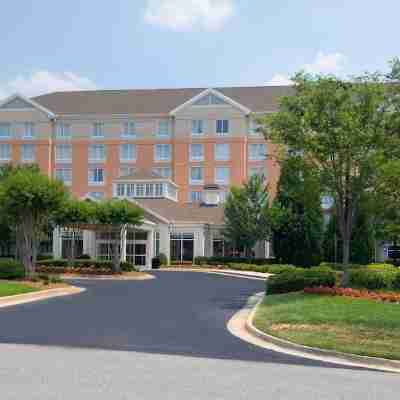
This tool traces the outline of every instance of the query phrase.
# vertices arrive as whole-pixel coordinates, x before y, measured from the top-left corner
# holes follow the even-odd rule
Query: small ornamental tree
[[[0,187],[0,208],[7,217],[8,221],[15,227],[16,237],[19,249],[21,260],[25,268],[26,275],[29,277],[33,275],[35,271],[35,265],[38,247],[43,232],[49,225],[51,219],[64,203],[68,193],[62,183],[56,181],[52,181],[46,176],[41,174],[33,168],[19,168],[11,172],[4,178]]]
[[[366,75],[349,82],[333,77],[314,76],[299,74],[295,77],[295,95],[281,99],[280,112],[265,118],[263,130],[267,138],[294,150],[301,151],[308,164],[318,171],[322,190],[333,197],[338,227],[342,241],[342,262],[348,265],[350,258],[350,243],[355,220],[362,196],[373,187],[376,181],[377,161],[387,147],[387,123],[390,112],[385,106],[386,100],[385,86],[381,78],[375,75]],[[342,284],[347,285],[349,276],[347,270]]]
[[[224,216],[225,226],[223,234],[227,241],[236,247],[243,246],[245,249],[246,256],[250,256],[251,251],[258,241],[267,240],[270,234],[268,193],[264,176],[254,175],[241,187],[232,187],[226,201],[224,209]]]
[[[104,228],[109,234],[111,244],[113,268],[114,272],[121,273],[120,262],[121,237],[123,232],[126,231],[127,227],[140,226],[143,221],[143,210],[127,200],[121,200],[113,199],[99,202],[94,204],[94,210],[92,218],[93,222],[99,225],[99,227]]]
[[[56,214],[54,218],[54,222],[57,226],[61,226],[69,230],[71,234],[70,247],[68,255],[69,263],[72,264],[76,256],[75,251],[75,239],[78,233],[82,229],[82,225],[91,222],[94,208],[90,201],[69,198],[62,206]]]
[[[304,159],[300,156],[289,155],[281,164],[281,173],[278,185],[278,192],[272,208],[273,244],[275,257],[282,263],[308,267],[319,264],[321,260],[321,246],[323,234],[323,219],[321,207],[321,194],[318,176],[314,174],[312,168],[307,168],[304,164]]]

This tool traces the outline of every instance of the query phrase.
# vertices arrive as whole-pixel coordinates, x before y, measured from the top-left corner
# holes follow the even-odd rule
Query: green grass
[[[385,303],[368,300],[305,294],[301,293],[286,294],[266,296],[264,300],[259,306],[256,312],[254,323],[257,328],[265,332],[292,342],[309,346],[362,355],[400,360],[400,304]]]
[[[0,297],[8,296],[27,293],[37,291],[38,289],[34,287],[21,283],[14,282],[0,281]]]

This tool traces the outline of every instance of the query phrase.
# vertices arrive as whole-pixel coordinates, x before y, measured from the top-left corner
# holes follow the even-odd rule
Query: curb
[[[33,302],[44,300],[51,298],[65,296],[69,295],[78,294],[86,290],[87,289],[83,288],[72,286],[68,286],[70,287],[66,287],[44,290],[30,293],[8,296],[0,298],[0,308],[3,308],[11,306],[16,305]]]
[[[354,366],[369,369],[400,373],[400,361],[396,361],[387,359],[351,354],[300,345],[265,333],[261,331],[253,325],[254,318],[258,305],[264,300],[258,293],[256,297],[261,297],[251,311],[246,320],[245,327],[246,331],[251,335],[265,342],[267,346],[271,344],[274,346],[274,350],[284,353],[311,359],[329,362],[337,364]]]
[[[256,275],[249,273],[242,273],[241,271],[231,270],[206,269],[194,268],[174,268],[162,268],[158,270],[162,272],[166,271],[173,272],[199,272],[219,275],[239,278],[243,278],[250,279],[266,281],[270,275]]]
[[[140,276],[136,277],[125,276],[117,277],[105,275],[95,275],[91,276],[83,275],[60,275],[61,278],[67,280],[93,280],[126,281],[139,281],[155,279],[156,277],[150,274]]]

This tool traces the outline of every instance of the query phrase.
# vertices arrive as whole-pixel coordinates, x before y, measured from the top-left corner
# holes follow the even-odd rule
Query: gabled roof
[[[167,115],[178,107],[208,90],[207,88],[188,88],[184,89],[150,89],[128,90],[110,90],[90,91],[56,92],[36,97],[32,100],[56,114],[110,114],[125,115],[129,114],[144,115],[148,114]],[[230,87],[214,88],[219,93],[252,112],[273,112],[278,110],[279,100],[282,96],[294,94],[292,86],[260,86],[258,87]]]
[[[120,177],[114,180],[117,182],[125,182],[130,181],[149,182],[153,181],[158,182],[163,182],[167,181],[171,183],[176,186],[177,186],[175,182],[174,182],[169,178],[162,177],[162,176],[150,170],[142,169],[136,169],[132,174]]]
[[[47,108],[34,100],[26,97],[20,94],[16,93],[16,94],[10,96],[4,100],[0,102],[0,110],[3,109],[7,110],[16,109],[25,109],[29,107],[36,109],[46,114],[50,118],[54,118],[55,114]]]
[[[213,224],[214,225],[223,225],[224,221],[224,210],[223,206],[206,206],[199,204],[181,204],[168,199],[147,198],[143,199],[136,198],[133,201],[143,208],[146,212],[153,213],[156,217],[160,217],[164,222],[179,223]]]

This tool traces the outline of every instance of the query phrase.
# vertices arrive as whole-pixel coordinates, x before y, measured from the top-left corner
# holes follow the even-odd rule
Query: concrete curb
[[[265,281],[272,274],[267,274],[255,273],[244,271],[229,270],[209,269],[203,268],[205,269],[197,268],[162,268],[157,271],[182,272],[199,272],[220,275],[241,278],[252,279]]]
[[[0,308],[2,308],[21,304],[39,301],[44,300],[51,298],[65,296],[69,295],[78,294],[85,291],[87,289],[73,286],[68,286],[59,288],[44,290],[35,292],[4,297],[0,297]]]
[[[400,361],[388,360],[389,359],[370,357],[344,353],[331,350],[327,350],[300,345],[265,333],[256,328],[253,323],[254,317],[258,306],[263,300],[263,295],[257,294],[258,300],[256,304],[248,315],[245,324],[246,331],[251,335],[263,341],[267,347],[271,348],[271,344],[274,348],[274,350],[293,355],[342,365],[359,367],[369,369],[400,373]]]
[[[94,280],[127,281],[138,281],[155,279],[156,277],[150,274],[145,273],[147,274],[140,276],[137,277],[133,276],[119,276],[99,275],[90,276],[86,275],[60,275],[61,280],[62,279],[69,280]]]

